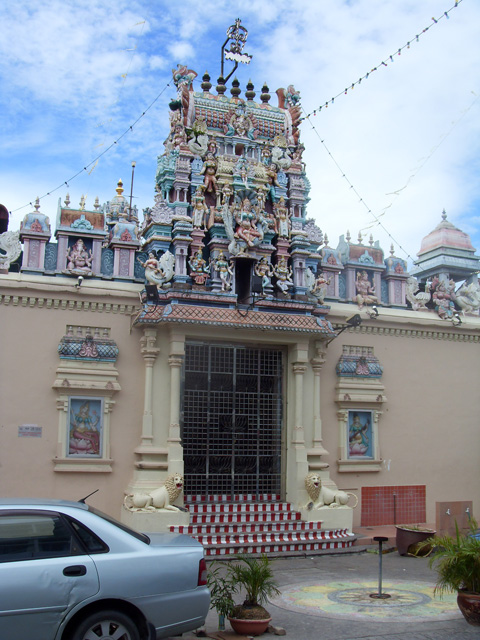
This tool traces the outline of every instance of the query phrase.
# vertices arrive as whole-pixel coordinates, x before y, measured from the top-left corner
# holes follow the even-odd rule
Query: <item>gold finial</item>
[[[123,181],[120,179],[118,180],[116,191],[118,196],[121,196],[124,190],[123,187]]]

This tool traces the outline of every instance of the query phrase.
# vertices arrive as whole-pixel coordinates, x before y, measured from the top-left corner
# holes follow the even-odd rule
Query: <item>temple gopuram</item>
[[[39,200],[17,230],[0,233],[0,299],[3,361],[0,478],[3,495],[77,499],[97,490],[88,502],[140,531],[180,531],[199,538],[210,555],[316,553],[353,547],[356,527],[406,523],[435,523],[439,532],[452,529],[446,513],[470,514],[480,507],[478,414],[480,319],[479,259],[469,237],[439,212],[439,225],[422,240],[414,268],[372,238],[341,236],[335,246],[329,246],[328,223],[308,208],[310,188],[300,135],[301,95],[288,78],[276,91],[224,77],[223,63],[215,88],[207,72],[201,78],[186,64],[172,70],[176,93],[169,106],[169,132],[152,178],[152,206],[139,213],[126,196],[121,179],[110,202],[72,205],[68,193],[56,212],[42,213]],[[225,59],[238,65],[250,58],[243,50],[247,32],[238,21],[230,30]]]

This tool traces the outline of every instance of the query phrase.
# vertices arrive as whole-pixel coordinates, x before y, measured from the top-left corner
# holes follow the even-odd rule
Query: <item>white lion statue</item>
[[[183,489],[183,475],[176,473],[167,477],[164,485],[147,493],[135,493],[126,495],[124,501],[125,508],[132,511],[154,511],[159,510],[180,511],[181,509],[172,504],[179,496]]]
[[[310,500],[304,508],[313,509],[318,509],[324,507],[336,507],[347,506],[350,495],[354,497],[356,501],[353,507],[358,504],[358,499],[355,494],[328,487],[322,486],[321,479],[318,473],[310,472],[305,478],[305,487]]]

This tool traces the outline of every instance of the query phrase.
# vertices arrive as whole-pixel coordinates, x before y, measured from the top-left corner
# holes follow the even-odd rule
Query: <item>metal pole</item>
[[[133,190],[134,172],[136,164],[135,160],[134,162],[133,160],[131,164],[132,168],[131,188],[130,197],[130,208],[129,206],[130,212],[130,216],[132,213],[132,206]]]
[[[370,594],[370,598],[382,599],[386,599],[392,597],[388,594],[382,594],[382,562],[383,558],[382,547],[383,542],[388,542],[388,537],[377,536],[372,539],[379,543],[379,576],[378,589],[378,593]]]

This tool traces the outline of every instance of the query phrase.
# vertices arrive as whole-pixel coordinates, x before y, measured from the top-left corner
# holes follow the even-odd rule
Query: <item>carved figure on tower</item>
[[[263,233],[256,228],[257,216],[252,207],[252,203],[248,198],[244,198],[239,209],[236,214],[235,219],[237,223],[236,231],[236,235],[239,239],[244,241],[248,247],[252,247],[259,243],[263,238]]]
[[[198,73],[190,69],[185,65],[177,64],[177,69],[172,69],[173,80],[175,85],[177,88],[177,95],[183,111],[183,123],[187,128],[193,120],[194,107],[193,94],[193,88],[192,84]]]
[[[290,215],[283,196],[282,196],[277,203],[274,204],[275,220],[275,230],[279,237],[288,238],[290,237],[290,230],[291,226]]]
[[[364,305],[375,304],[379,301],[375,294],[375,290],[372,285],[368,278],[368,275],[366,271],[363,270],[357,273],[356,282],[355,282],[357,294],[355,300],[361,309]]]
[[[425,290],[421,292],[417,279],[413,276],[409,276],[406,282],[406,297],[412,306],[412,310],[427,310],[427,303],[431,300],[430,283],[425,283]]]
[[[292,161],[288,154],[287,142],[284,136],[276,136],[274,140],[274,146],[272,150],[272,162],[274,163],[283,170],[287,170],[291,165]]]
[[[284,256],[282,256],[279,261],[274,267],[274,274],[277,279],[276,286],[282,293],[287,294],[289,288],[293,287],[292,272],[291,267],[287,265],[287,262]]]
[[[203,194],[204,187],[198,186],[194,198],[193,210],[192,215],[192,223],[194,228],[204,228],[209,214],[209,210],[205,202],[205,198]]]
[[[208,129],[204,120],[200,118],[197,118],[191,127],[187,131],[189,137],[188,146],[191,152],[195,155],[202,157],[207,153],[208,147],[208,138],[207,133]]]
[[[300,92],[296,91],[293,85],[289,85],[287,89],[281,88],[277,90],[278,104],[280,108],[285,109],[286,131],[287,144],[296,146],[298,143],[300,132],[298,128],[301,120]]]
[[[73,272],[80,272],[88,274],[92,274],[91,267],[93,258],[91,249],[88,253],[83,241],[80,237],[71,248],[67,249],[66,255],[67,259],[67,269]]]
[[[191,271],[190,276],[192,277],[196,284],[204,284],[208,276],[209,272],[209,268],[203,256],[201,247],[199,248],[195,254],[191,258],[189,262],[189,266]]]
[[[271,285],[271,278],[274,274],[273,268],[271,264],[267,260],[266,256],[263,256],[260,261],[256,263],[254,269],[257,276],[261,277],[262,281],[262,290],[264,295]]]
[[[233,268],[232,264],[228,262],[225,258],[223,251],[221,250],[218,255],[218,256],[213,262],[215,271],[217,271],[222,284],[222,291],[226,292],[230,291],[232,283],[233,273]]]
[[[467,285],[466,283],[462,284],[458,291],[456,293],[456,298],[455,300],[457,304],[462,310],[463,314],[468,313],[474,313],[477,315],[480,308],[480,287],[477,280],[477,282],[472,282]]]
[[[254,209],[251,200],[247,197],[241,197],[237,196],[237,203],[231,208],[226,201],[222,208],[222,216],[224,223],[226,232],[230,242],[228,249],[231,255],[245,254],[248,249],[258,245],[263,241],[264,234],[268,229],[268,225],[262,215],[258,215]]]
[[[445,281],[439,281],[435,278],[433,284],[435,288],[432,296],[432,300],[435,306],[435,309],[440,318],[445,319],[452,319],[456,310],[454,301],[455,295],[454,289],[455,285],[454,281],[450,280],[447,284]]]
[[[307,289],[309,294],[316,298],[319,304],[323,304],[325,297],[327,293],[328,286],[331,282],[331,278],[327,279],[322,271],[318,273],[316,278],[312,271],[308,266],[305,272],[305,278]]]
[[[217,168],[218,164],[213,153],[208,151],[205,158],[200,174],[204,176],[204,183],[206,191],[211,192],[217,190],[217,185],[216,176]]]
[[[175,256],[169,251],[166,251],[158,261],[153,252],[150,252],[147,260],[143,262],[138,258],[139,262],[145,268],[145,278],[148,283],[157,285],[157,287],[167,288],[171,286],[170,281],[173,277],[174,273]]]
[[[267,175],[270,186],[270,194],[273,202],[276,198],[275,187],[280,187],[277,177],[278,167],[273,161],[267,168]]]

